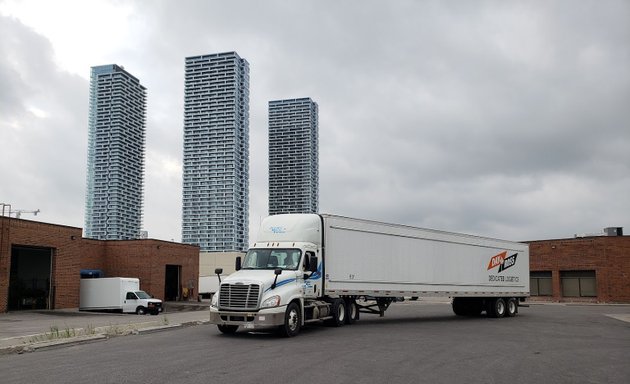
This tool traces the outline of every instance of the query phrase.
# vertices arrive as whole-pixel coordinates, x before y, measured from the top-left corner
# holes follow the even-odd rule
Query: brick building
[[[8,310],[77,308],[79,304],[79,290],[81,270],[100,271],[107,277],[139,277],[141,289],[163,300],[183,299],[183,292],[189,297],[195,297],[199,273],[199,247],[152,239],[112,241],[87,239],[82,237],[82,229],[0,216],[0,314]]]
[[[630,303],[630,236],[621,236],[621,228],[619,228],[619,235],[578,237],[568,239],[529,241],[530,251],[530,280],[531,300],[552,301],[623,303]]]

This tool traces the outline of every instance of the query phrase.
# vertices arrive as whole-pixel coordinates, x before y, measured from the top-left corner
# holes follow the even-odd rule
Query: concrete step
[[[163,303],[164,313],[174,312],[191,311],[196,311],[209,310],[210,303],[203,301],[199,302],[191,301],[171,301]]]

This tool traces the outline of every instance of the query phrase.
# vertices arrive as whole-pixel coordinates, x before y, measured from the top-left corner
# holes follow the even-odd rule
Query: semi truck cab
[[[260,229],[258,239],[247,252],[243,259],[237,258],[236,272],[221,281],[219,291],[213,297],[210,309],[210,322],[216,324],[221,332],[232,333],[240,326],[248,330],[279,327],[288,336],[293,336],[304,323],[305,314],[304,309],[309,306],[309,302],[315,300],[322,295],[322,268],[321,247],[322,225],[319,215],[278,215],[284,218],[274,217],[266,219]],[[215,272],[219,275],[223,272],[218,268]]]
[[[290,316],[289,322],[294,330],[298,325],[294,323],[303,319],[304,299],[315,299],[321,293],[321,273],[317,271],[321,264],[317,260],[314,244],[277,242],[267,244],[263,247],[253,247],[247,252],[239,267],[237,258],[237,271],[223,280],[218,293],[213,296],[210,311],[210,322],[218,325],[220,330],[225,333],[234,333],[239,325],[246,329],[270,328],[283,326],[287,321],[286,316]],[[287,315],[287,309],[291,303],[296,304],[292,314]],[[217,269],[217,274],[221,274],[223,270]]]

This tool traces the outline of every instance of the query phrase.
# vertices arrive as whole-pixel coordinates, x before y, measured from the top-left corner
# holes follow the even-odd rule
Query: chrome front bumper
[[[242,327],[245,329],[258,329],[276,327],[284,324],[286,306],[281,306],[279,307],[262,309],[256,312],[245,312],[225,311],[219,310],[221,309],[210,308],[210,316],[209,321],[211,324],[224,325],[237,325]]]

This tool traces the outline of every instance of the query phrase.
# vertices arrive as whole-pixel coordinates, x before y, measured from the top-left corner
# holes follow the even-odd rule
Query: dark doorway
[[[9,286],[9,295],[8,310],[41,309],[52,309],[51,296],[51,268],[53,250],[50,248],[41,248],[13,246],[11,252],[11,266]]]
[[[175,301],[179,300],[180,296],[181,266],[182,265],[166,265],[165,276],[165,292],[164,296],[166,301]]]

